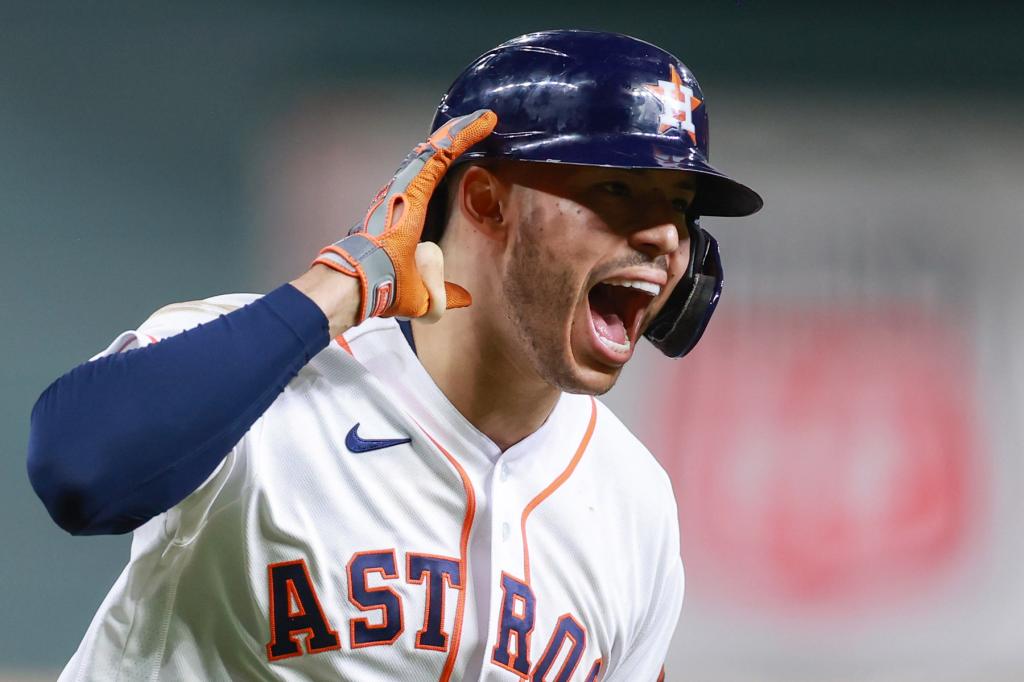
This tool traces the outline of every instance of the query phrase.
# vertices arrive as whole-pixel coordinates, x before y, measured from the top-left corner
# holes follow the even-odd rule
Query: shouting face
[[[493,288],[501,294],[485,305],[501,317],[502,334],[514,340],[513,353],[544,381],[568,392],[599,394],[610,389],[646,328],[686,269],[690,250],[685,214],[694,197],[694,178],[681,171],[654,171],[522,162],[501,164],[491,170],[501,184],[500,218],[504,226],[496,271],[501,281]]]

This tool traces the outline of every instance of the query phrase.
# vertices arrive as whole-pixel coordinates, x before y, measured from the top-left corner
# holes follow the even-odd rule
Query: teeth
[[[603,283],[610,285],[632,288],[642,291],[653,297],[657,296],[661,293],[662,287],[656,284],[650,282],[639,280],[610,280]]]
[[[631,346],[628,338],[626,342],[621,344],[606,338],[599,334],[597,336],[602,344],[615,352],[622,353],[626,353],[630,350]]]

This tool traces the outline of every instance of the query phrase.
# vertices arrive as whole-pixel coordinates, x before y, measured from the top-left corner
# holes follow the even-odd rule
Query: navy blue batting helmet
[[[708,118],[703,94],[692,72],[677,58],[652,44],[624,35],[594,31],[552,30],[519,36],[481,55],[456,78],[439,104],[430,130],[435,130],[452,118],[486,108],[498,114],[496,131],[457,160],[457,164],[486,157],[624,168],[684,170],[696,174],[697,188],[693,210],[696,215],[743,216],[756,212],[764,203],[758,194],[715,169],[709,162]]]

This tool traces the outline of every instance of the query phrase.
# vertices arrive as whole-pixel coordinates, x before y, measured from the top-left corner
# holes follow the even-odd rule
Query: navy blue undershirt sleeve
[[[304,365],[330,342],[327,317],[310,299],[290,285],[283,285],[251,304],[209,322],[146,347],[109,355],[76,367],[46,388],[32,410],[27,463],[30,482],[57,524],[72,534],[110,534],[127,532],[175,505],[201,485]]]
[[[396,321],[407,343],[415,355],[417,353],[412,326],[410,320],[399,319]]]

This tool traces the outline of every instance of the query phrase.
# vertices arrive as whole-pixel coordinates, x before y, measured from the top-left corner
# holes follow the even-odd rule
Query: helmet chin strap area
[[[687,219],[687,225],[690,236],[690,258],[686,273],[673,290],[664,306],[644,333],[645,337],[668,357],[676,358],[683,357],[696,346],[708,324],[720,298],[724,277],[717,240],[699,226],[697,217]]]

